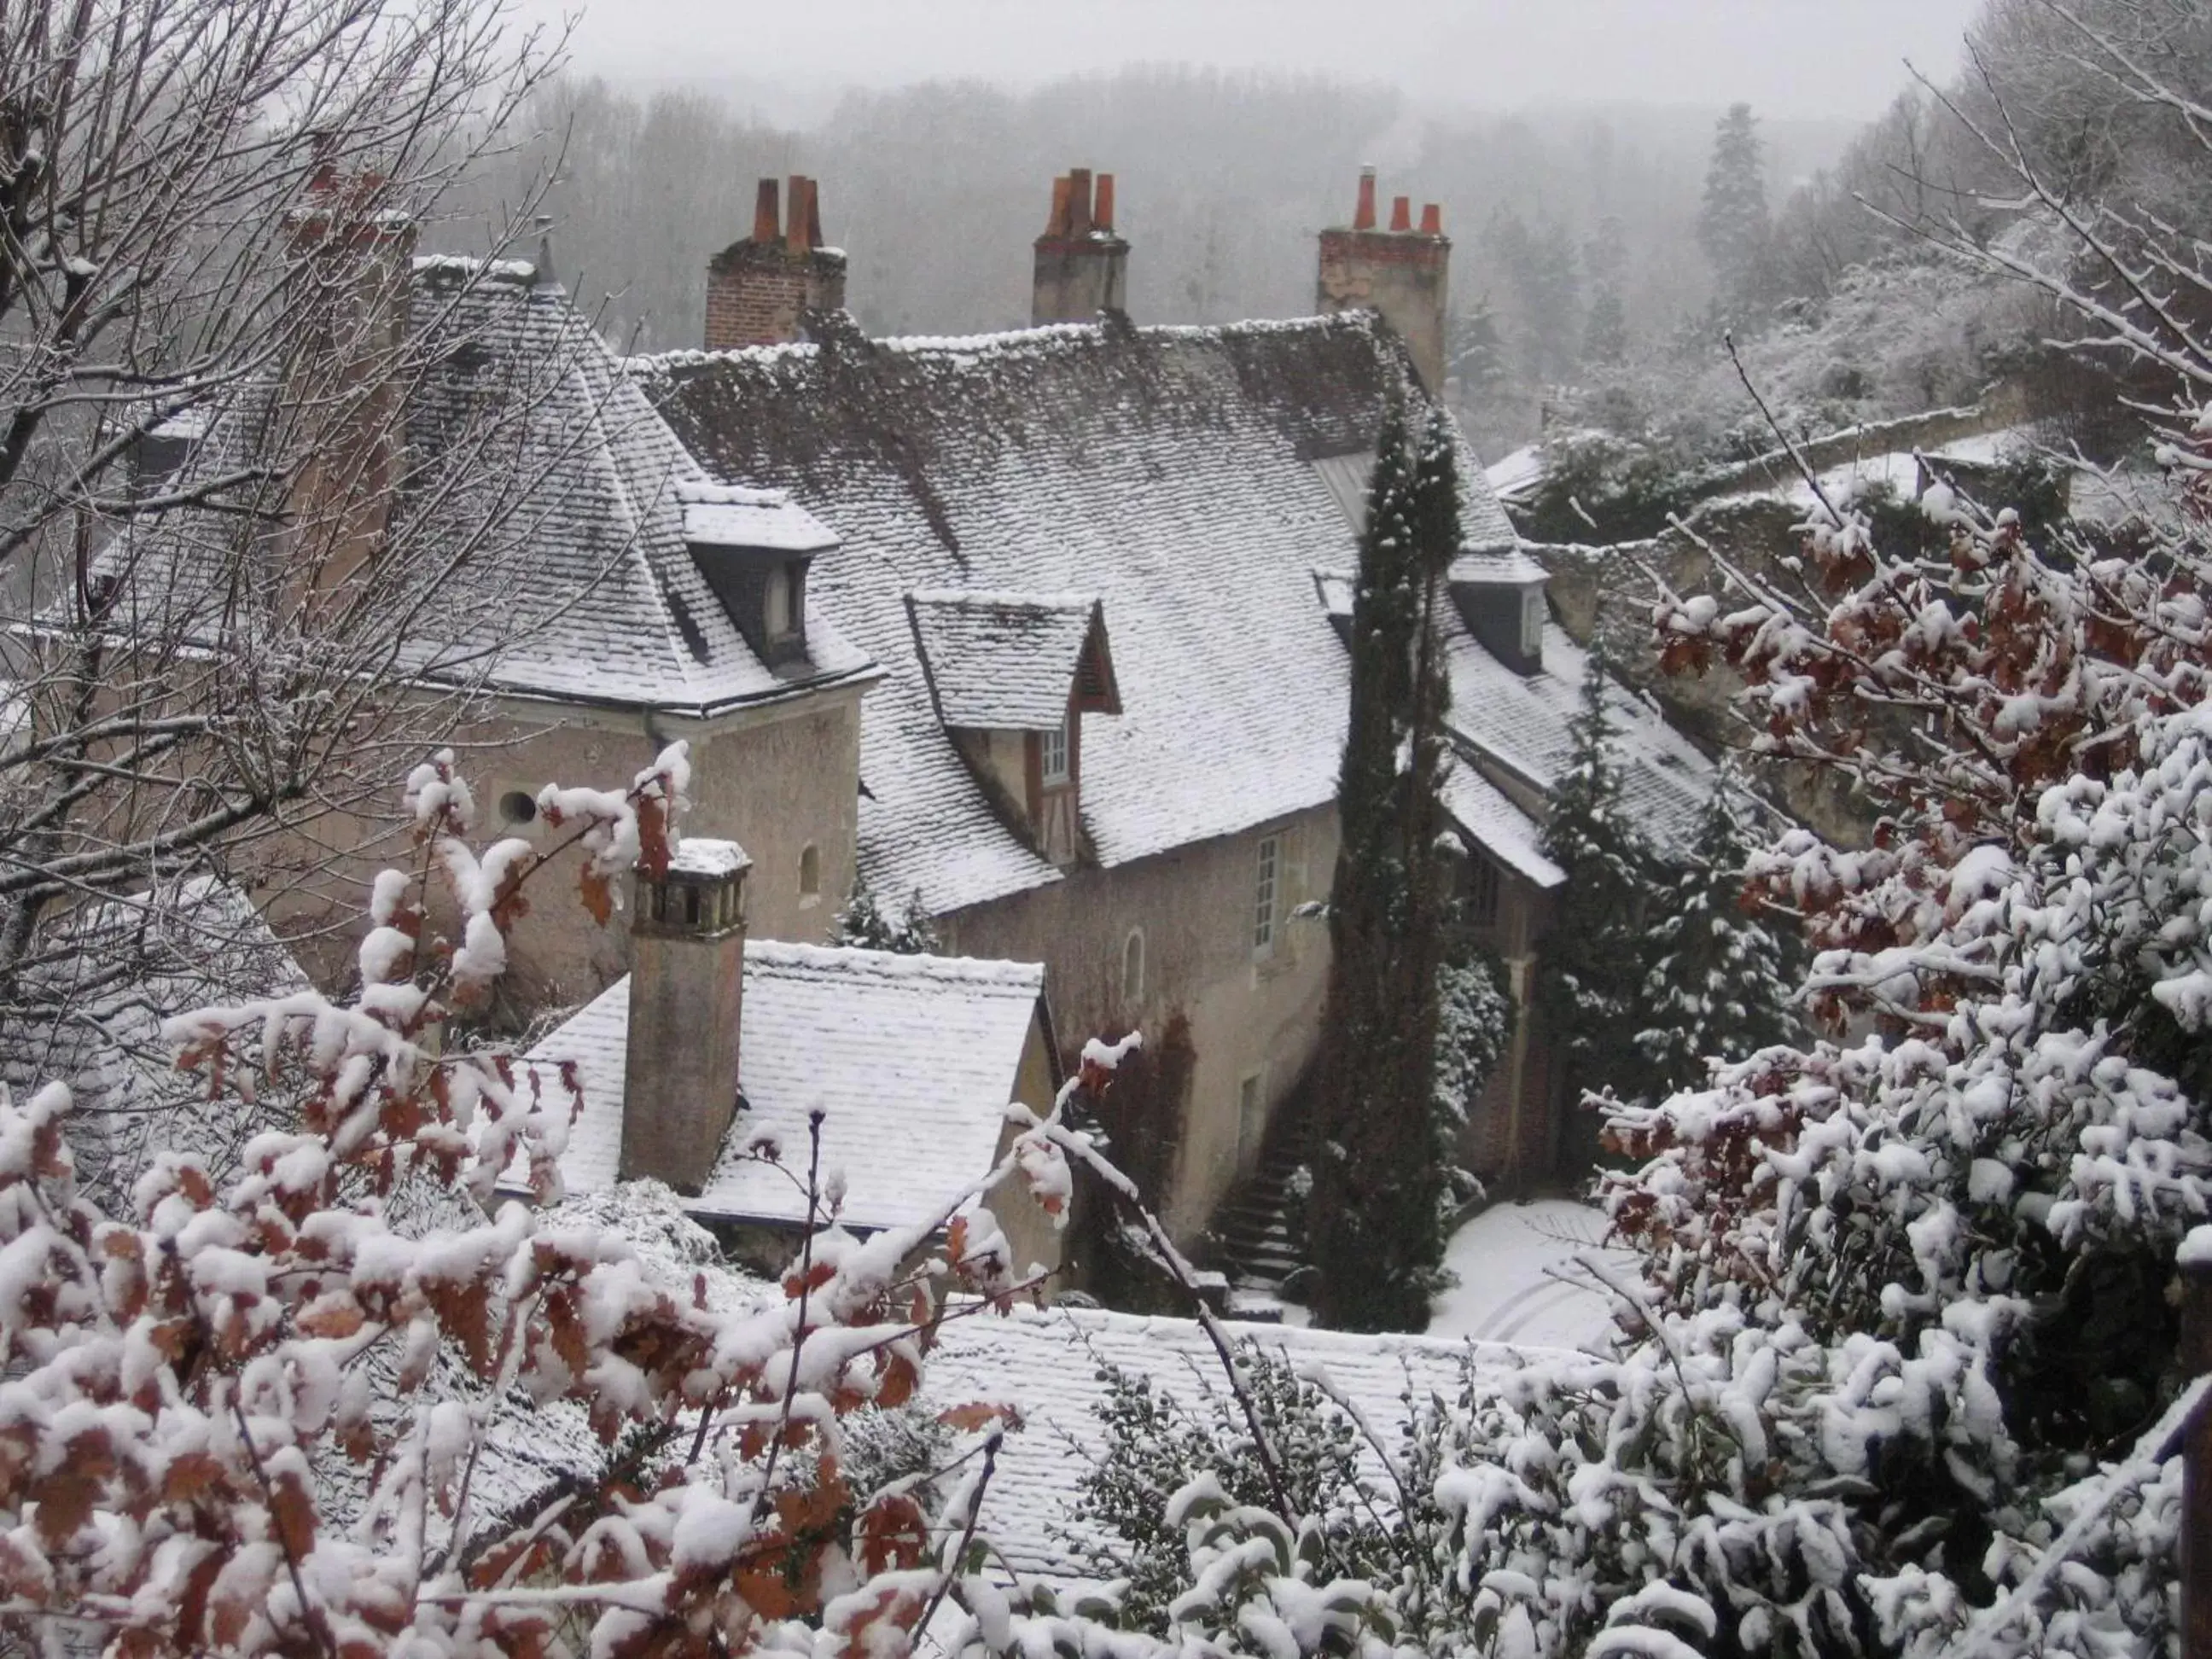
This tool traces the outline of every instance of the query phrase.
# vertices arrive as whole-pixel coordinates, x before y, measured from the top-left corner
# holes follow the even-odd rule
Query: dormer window
[[[918,664],[942,724],[995,805],[1050,862],[1065,867],[1081,857],[1082,715],[1120,714],[1121,706],[1107,643],[1103,607],[1093,595],[924,590],[905,595]]]
[[[673,490],[682,512],[685,544],[732,623],[755,655],[770,667],[804,662],[807,656],[805,589],[812,557],[838,545],[827,529],[781,491],[753,489],[678,479]]]
[[[1541,672],[1543,631],[1547,615],[1545,586],[1548,576],[1543,567],[1516,546],[1464,550],[1451,565],[1449,581],[1453,599],[1468,630],[1491,655],[1521,675]]]
[[[1069,726],[1073,714],[1064,718],[1060,725],[1042,734],[1041,757],[1041,781],[1046,787],[1066,786],[1073,781],[1070,757]]]

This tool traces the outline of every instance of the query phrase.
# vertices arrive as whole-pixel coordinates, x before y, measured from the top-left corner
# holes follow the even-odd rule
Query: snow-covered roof
[[[1566,880],[1565,873],[1542,852],[1542,828],[1464,759],[1454,756],[1446,772],[1441,793],[1442,805],[1462,831],[1516,872],[1541,889],[1556,888]]]
[[[1158,1390],[1187,1404],[1223,1390],[1218,1359],[1194,1321],[1064,1308],[955,1318],[944,1323],[924,1370],[924,1399],[940,1408],[979,1401],[1018,1405],[1023,1425],[1006,1436],[984,1495],[980,1528],[1018,1573],[1064,1582],[1090,1577],[1075,1517],[1081,1482],[1103,1454],[1105,1436],[1097,1412],[1108,1395],[1099,1371],[1105,1364],[1151,1380]],[[1510,1365],[1516,1351],[1459,1340],[1231,1324],[1229,1329],[1303,1370],[1324,1373],[1332,1389],[1352,1400],[1388,1445],[1406,1418],[1403,1395],[1457,1396],[1465,1370]]]
[[[836,547],[836,537],[816,518],[792,501],[787,492],[720,484],[697,478],[678,478],[672,486],[682,510],[683,536],[689,544],[816,554]]]
[[[1542,445],[1532,444],[1513,451],[1483,470],[1491,489],[1501,500],[1514,501],[1528,492],[1541,479],[1545,469]]]
[[[743,1155],[763,1136],[775,1139],[787,1166],[805,1167],[811,1111],[823,1109],[823,1169],[844,1173],[848,1224],[869,1230],[929,1221],[954,1194],[990,1170],[1043,989],[1043,969],[1036,965],[750,940],[745,945],[738,1081],[745,1101],[726,1140],[722,1161],[687,1208],[701,1217],[798,1225],[805,1217],[805,1197],[787,1174]],[[560,1165],[568,1190],[589,1194],[614,1186],[619,1166],[630,979],[623,978],[529,1052],[532,1062],[574,1061],[585,1104]],[[1050,1101],[1024,1102],[1042,1112]]]
[[[703,714],[872,678],[871,661],[825,618],[809,617],[806,659],[770,668],[752,651],[689,550],[687,526],[708,541],[750,536],[743,544],[817,552],[836,540],[805,509],[784,499],[710,483],[617,361],[556,285],[536,283],[531,265],[428,255],[416,261],[408,297],[412,348],[404,420],[411,477],[432,480],[429,489],[400,488],[391,506],[393,526],[435,539],[444,526],[470,556],[455,568],[423,558],[421,580],[439,584],[403,651],[403,666],[431,678],[477,682],[514,695]],[[111,544],[103,562],[146,597],[117,613],[167,616],[204,588],[204,628],[222,627],[234,544],[230,515],[183,508]],[[274,384],[263,380],[220,411],[190,465],[215,476],[248,459]]]
[[[1086,646],[1103,632],[1101,604],[1094,594],[1031,595],[1001,592],[926,590],[908,593],[906,602],[924,676],[933,690],[944,724],[950,728],[1049,731],[1061,726]]]
[[[840,532],[842,546],[814,563],[810,599],[881,664],[887,678],[863,712],[859,861],[875,891],[915,893],[938,915],[1062,878],[996,811],[939,720],[903,596],[920,590],[1095,594],[1103,605],[1123,712],[1083,725],[1082,826],[1101,863],[1110,867],[1327,805],[1334,793],[1348,692],[1344,649],[1316,595],[1315,569],[1348,570],[1357,558],[1347,503],[1407,374],[1401,347],[1362,314],[1207,328],[1052,327],[975,340],[851,342],[647,359],[635,367],[678,434],[716,477],[785,489]],[[1471,544],[1510,544],[1514,535],[1468,457],[1465,532]]]
[[[1469,636],[1455,633],[1447,643],[1447,665],[1451,684],[1450,722],[1456,734],[1476,755],[1533,788],[1549,791],[1570,762],[1573,745],[1570,725],[1579,708],[1588,654],[1558,627],[1547,622],[1542,638],[1543,672],[1526,677],[1501,664]],[[1663,845],[1686,847],[1694,831],[1698,812],[1713,787],[1715,769],[1710,759],[1645,702],[1616,683],[1608,696],[1626,802],[1638,818]]]

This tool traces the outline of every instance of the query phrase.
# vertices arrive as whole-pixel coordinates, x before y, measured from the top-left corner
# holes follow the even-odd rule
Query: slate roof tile
[[[1105,1435],[1097,1413],[1107,1395],[1099,1371],[1104,1364],[1152,1380],[1156,1389],[1187,1406],[1224,1390],[1218,1358],[1201,1328],[1192,1320],[1063,1308],[948,1320],[925,1367],[923,1398],[939,1409],[976,1401],[1018,1405],[1024,1426],[1005,1436],[984,1499],[981,1527],[1018,1574],[1064,1583],[1091,1577],[1081,1544],[1097,1536],[1076,1522],[1081,1480],[1105,1453]],[[1350,1398],[1388,1445],[1407,1418],[1403,1395],[1456,1396],[1470,1366],[1476,1376],[1515,1364],[1519,1351],[1494,1345],[1407,1335],[1374,1335],[1231,1323],[1227,1328],[1304,1371],[1320,1370],[1335,1392]],[[1382,1467],[1364,1453],[1370,1477],[1388,1488]]]
[[[1084,720],[1081,808],[1087,839],[1108,868],[1281,819],[1334,800],[1346,713],[1347,663],[1315,572],[1347,571],[1356,561],[1356,488],[1406,371],[1400,349],[1363,315],[1205,327],[1059,326],[965,340],[857,340],[637,360],[631,369],[708,472],[732,483],[780,488],[836,529],[843,544],[813,565],[812,599],[881,665],[886,679],[863,712],[860,866],[871,887],[944,914],[1061,878],[993,809],[934,708],[903,595],[933,590],[1096,594],[1110,632],[1122,714]],[[1453,650],[1488,665],[1455,670],[1462,738],[1480,757],[1496,742],[1514,769],[1550,770],[1574,708],[1579,656],[1526,688],[1454,621]],[[1462,467],[1468,557],[1492,569],[1522,572],[1514,534],[1469,452]],[[1663,769],[1690,763],[1654,713],[1632,709],[1631,748],[1650,745]]]
[[[811,1111],[823,1109],[823,1168],[844,1172],[847,1222],[868,1230],[924,1223],[992,1166],[1044,982],[1042,966],[747,939],[738,1070],[746,1104],[731,1127],[721,1163],[686,1210],[699,1216],[794,1224],[805,1220],[805,1196],[786,1173],[742,1155],[762,1135],[775,1139],[786,1166],[805,1170]],[[560,1166],[570,1193],[602,1193],[616,1185],[623,1121],[629,978],[617,982],[531,1051],[531,1062],[574,1061],[585,1103]],[[1050,1100],[1024,1103],[1045,1111]]]
[[[469,550],[451,571],[427,558],[441,585],[404,653],[404,669],[431,679],[485,684],[512,695],[702,714],[792,696],[811,686],[866,680],[872,664],[829,620],[809,620],[809,660],[771,670],[750,648],[687,550],[686,515],[712,533],[748,519],[769,545],[811,551],[835,541],[801,507],[712,484],[558,285],[537,283],[532,267],[512,260],[487,268],[448,255],[419,258],[409,291],[410,325],[424,368],[410,380],[404,422],[410,467],[391,509],[395,526],[429,514],[429,535]],[[223,515],[183,508],[106,550],[105,568],[127,572],[149,617],[202,588],[208,629],[229,599],[223,574],[232,532]],[[187,465],[208,474],[248,459],[274,385],[263,380],[216,414]]]
[[[1063,722],[1080,656],[1102,611],[1096,595],[1033,596],[1005,592],[923,590],[906,595],[911,624],[943,723],[951,728],[1050,731]]]

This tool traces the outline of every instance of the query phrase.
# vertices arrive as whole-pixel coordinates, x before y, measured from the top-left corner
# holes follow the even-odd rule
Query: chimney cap
[[[737,841],[686,836],[672,851],[666,872],[671,878],[696,881],[724,880],[744,875],[753,862]]]

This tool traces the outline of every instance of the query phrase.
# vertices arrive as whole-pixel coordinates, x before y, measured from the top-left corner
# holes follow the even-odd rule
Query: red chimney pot
[[[1111,234],[1114,229],[1115,205],[1115,175],[1109,172],[1097,174],[1092,214],[1093,227],[1097,231]]]
[[[1362,167],[1352,228],[1356,230],[1372,230],[1376,223],[1376,174],[1373,167]]]
[[[1438,204],[1431,203],[1424,205],[1419,229],[1422,234],[1433,237],[1443,235],[1441,225],[1441,210]]]
[[[1055,177],[1054,183],[1051,211],[1044,234],[1048,238],[1065,238],[1069,231],[1071,181],[1066,175]]]
[[[781,236],[779,183],[774,177],[759,179],[757,186],[755,221],[750,240],[756,244],[772,244],[780,240]]]
[[[1092,175],[1089,168],[1072,168],[1069,175],[1071,216],[1068,234],[1075,239],[1088,236],[1092,228]]]
[[[1410,210],[1410,198],[1404,196],[1399,196],[1394,198],[1391,220],[1389,229],[1394,233],[1409,233],[1413,228]]]

